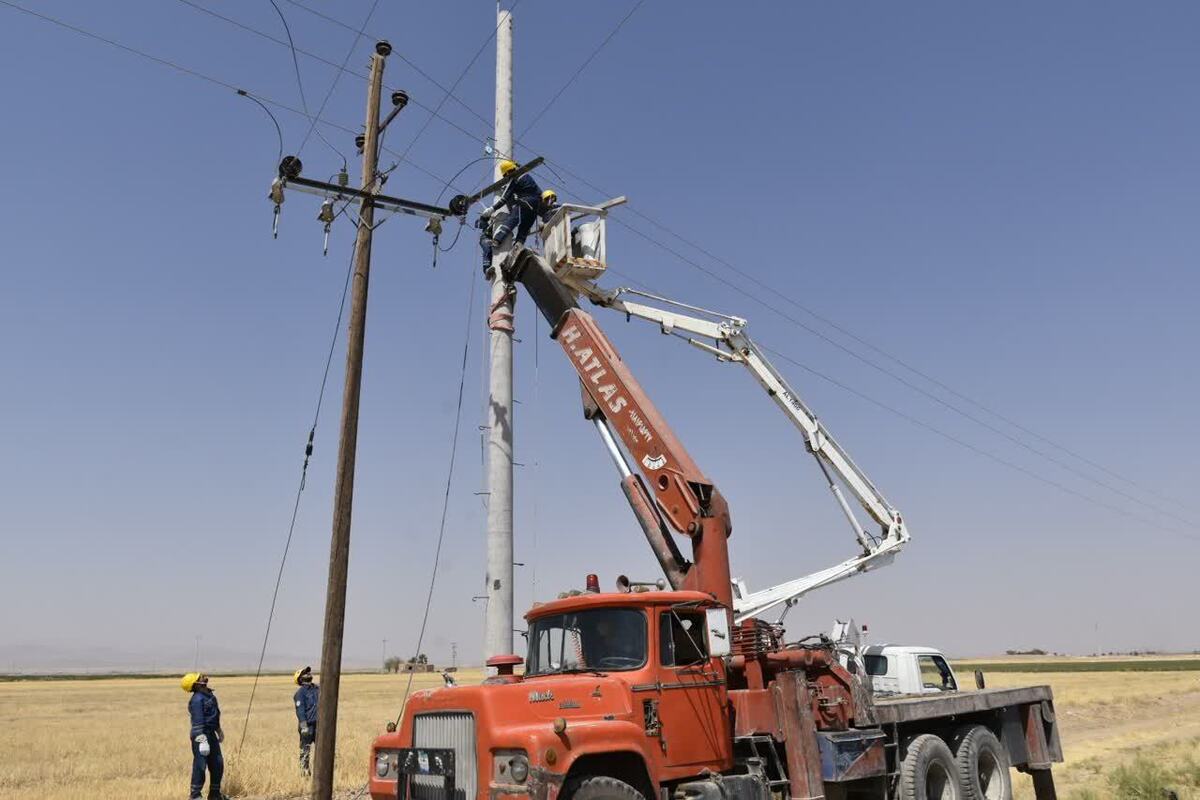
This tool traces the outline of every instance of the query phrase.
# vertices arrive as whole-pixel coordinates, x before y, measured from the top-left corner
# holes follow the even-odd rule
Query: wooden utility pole
[[[312,789],[313,800],[328,800],[332,798],[340,675],[342,655],[357,438],[374,211],[374,203],[364,198],[360,204],[348,331],[347,352],[336,481],[327,594],[320,674],[321,691],[319,697]],[[372,57],[362,154],[362,191],[370,193],[376,192],[381,90],[385,58],[392,50],[386,42],[379,42]]]
[[[513,652],[513,375],[512,353],[514,329],[515,294],[512,285],[504,279],[500,266],[509,250],[507,246],[494,252],[490,314],[488,320],[490,331],[490,367],[488,417],[488,485],[485,658]],[[498,159],[513,159],[512,64],[513,26],[511,12],[500,9],[497,3],[496,53],[495,151]],[[496,179],[501,178],[497,162]]]

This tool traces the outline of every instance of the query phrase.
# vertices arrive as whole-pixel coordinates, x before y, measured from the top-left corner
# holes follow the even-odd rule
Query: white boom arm
[[[890,562],[910,537],[901,516],[843,450],[745,332],[746,321],[629,288],[603,290],[588,280],[569,281],[570,287],[600,306],[658,324],[664,334],[678,335],[696,347],[716,356],[720,361],[743,364],[801,432],[862,548],[861,553],[830,568],[752,593],[739,578],[734,580],[734,612],[736,621],[756,617],[781,604],[788,608],[805,593]],[[869,535],[863,528],[843,493],[844,486],[881,529],[880,535]],[[635,296],[651,300],[655,305],[625,300],[624,296]]]

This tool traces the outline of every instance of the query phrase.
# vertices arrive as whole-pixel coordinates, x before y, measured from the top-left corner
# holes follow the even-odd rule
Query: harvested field
[[[1167,672],[1089,671],[1052,672],[1042,671],[988,673],[988,687],[1004,687],[1046,683],[1053,687],[1066,761],[1055,769],[1060,797],[1075,800],[1162,798],[1161,790],[1147,795],[1140,790],[1137,780],[1178,790],[1181,800],[1200,800],[1200,671],[1176,671]],[[1033,794],[1029,777],[1018,775],[1015,780],[1017,800],[1032,800]]]
[[[75,800],[81,796],[109,797],[124,800],[158,800],[187,797],[191,758],[188,740],[187,697],[179,688],[178,677],[0,682],[0,796],[6,800]],[[299,773],[296,722],[291,699],[296,687],[287,676],[269,676],[260,680],[245,744],[239,755],[238,747],[253,677],[214,677],[211,684],[220,701],[225,732],[226,793],[234,797],[279,798],[303,795],[308,783]],[[336,786],[347,791],[364,786],[370,740],[398,715],[408,675],[350,675],[342,677]],[[439,674],[415,674],[413,689],[443,684]],[[458,672],[460,682],[479,681],[480,671]]]
[[[190,755],[187,742],[186,698],[174,677],[0,682],[0,796],[8,800],[72,800],[87,786],[87,794],[136,800],[186,797]],[[988,669],[988,686],[1001,687],[1046,683],[1054,688],[1067,761],[1056,770],[1061,797],[1071,800],[1152,797],[1145,786],[1172,786],[1186,800],[1200,800],[1200,670],[1177,668],[1166,671],[1088,670],[1048,669],[1062,662],[1024,660],[1025,672]],[[297,745],[291,698],[294,687],[287,677],[271,676],[261,681],[244,749],[237,750],[252,678],[215,677],[212,684],[221,702],[226,733],[227,792],[240,798],[301,798],[307,786],[296,766]],[[364,783],[369,742],[397,714],[407,675],[348,675],[343,678],[337,782],[347,799]],[[442,681],[437,674],[418,674],[413,687],[437,686]],[[1017,775],[1017,798],[1032,798],[1028,778]],[[957,662],[964,678],[981,662]],[[479,671],[459,673],[461,682],[478,681]]]

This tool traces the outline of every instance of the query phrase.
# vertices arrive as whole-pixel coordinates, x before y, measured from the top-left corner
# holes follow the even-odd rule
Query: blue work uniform
[[[507,184],[498,203],[508,208],[508,213],[492,226],[492,232],[490,236],[485,233],[480,239],[483,254],[485,271],[490,268],[494,246],[504,244],[510,236],[514,237],[516,243],[523,244],[532,228],[541,206],[541,189],[530,174],[524,174]]]
[[[307,773],[310,769],[310,758],[311,748],[316,739],[319,692],[319,687],[315,684],[307,683],[301,685],[294,695],[295,712],[297,716],[300,748],[300,764],[303,771]]]
[[[205,779],[206,767],[209,774],[209,798],[214,800],[221,797],[220,789],[224,766],[218,732],[221,728],[219,704],[214,694],[206,689],[196,689],[189,700],[188,707],[191,723],[190,736],[193,759],[191,782],[191,798],[200,798]],[[210,751],[207,756],[201,754],[196,738],[202,734],[207,737]]]

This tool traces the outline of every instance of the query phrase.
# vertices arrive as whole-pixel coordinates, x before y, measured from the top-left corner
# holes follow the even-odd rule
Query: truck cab
[[[866,646],[861,651],[866,672],[870,677],[872,692],[882,695],[901,695],[934,694],[959,691],[958,681],[947,659],[939,650],[928,647],[881,644]]]
[[[399,729],[380,736],[373,745],[370,791],[374,799],[404,797],[470,800],[511,795],[551,800],[566,786],[574,794],[573,779],[599,774],[616,777],[648,797],[657,797],[660,783],[697,774],[730,770],[733,760],[724,655],[728,653],[728,613],[704,593],[687,591],[647,591],[623,593],[579,593],[537,606],[528,613],[528,651],[522,675],[516,672],[517,656],[492,659],[500,673],[479,686],[447,687],[417,692],[408,700]],[[407,783],[408,793],[399,792],[401,779]]]

